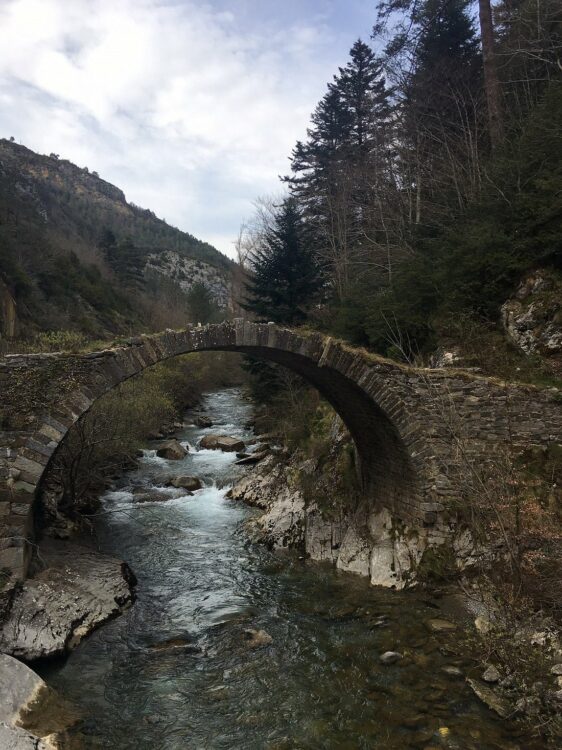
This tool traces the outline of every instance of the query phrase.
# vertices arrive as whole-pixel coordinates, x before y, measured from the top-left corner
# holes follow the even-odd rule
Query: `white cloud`
[[[128,198],[229,253],[240,221],[251,212],[251,201],[259,194],[278,190],[277,174],[287,171],[287,158],[296,139],[303,137],[310,113],[349,44],[315,18],[293,18],[282,28],[267,22],[241,29],[233,2],[228,13],[196,0],[0,0],[0,132],[44,153],[54,152],[93,169],[125,190]]]

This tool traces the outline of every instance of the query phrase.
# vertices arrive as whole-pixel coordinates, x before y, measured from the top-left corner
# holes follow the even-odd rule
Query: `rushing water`
[[[233,454],[195,449],[202,434],[215,431],[247,438],[251,408],[236,388],[207,395],[204,408],[216,424],[209,430],[187,427],[178,438],[192,447],[184,461],[166,461],[147,450],[139,468],[124,477],[121,489],[107,493],[103,502],[108,512],[98,524],[102,548],[127,560],[138,577],[138,601],[125,615],[104,626],[79,646],[64,664],[51,670],[48,681],[79,705],[85,717],[78,729],[80,746],[118,750],[289,750],[403,748],[478,750],[531,747],[515,739],[474,697],[461,676],[447,673],[444,668],[457,667],[464,672],[472,665],[456,653],[456,635],[431,636],[424,622],[438,614],[433,603],[420,594],[398,593],[370,587],[366,580],[286,554],[276,555],[248,542],[241,525],[253,511],[224,497],[239,471]],[[205,487],[191,496],[176,497],[164,503],[132,503],[134,486],[161,487],[171,475],[191,474],[203,478]],[[263,629],[273,638],[271,645],[251,649],[244,634],[246,628]],[[403,660],[387,667],[379,663],[379,655],[388,649],[403,652]]]

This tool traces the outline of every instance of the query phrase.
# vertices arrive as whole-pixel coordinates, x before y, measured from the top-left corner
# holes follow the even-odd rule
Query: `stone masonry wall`
[[[562,402],[558,390],[510,385],[462,371],[422,370],[403,366],[319,335],[240,320],[130,339],[127,346],[84,354],[11,355],[0,359],[0,573],[17,578],[25,577],[33,528],[33,506],[35,495],[52,455],[71,426],[88,410],[95,400],[124,380],[165,359],[194,351],[213,350],[238,351],[285,365],[310,381],[340,414],[354,439],[360,459],[365,493],[377,507],[386,508],[392,515],[423,527],[438,524],[448,505],[461,497],[467,460],[482,466],[504,451],[562,441]]]

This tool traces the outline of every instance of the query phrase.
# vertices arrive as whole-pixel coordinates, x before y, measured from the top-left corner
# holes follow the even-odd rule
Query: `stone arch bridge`
[[[365,494],[376,504],[406,522],[426,526],[434,525],[450,504],[462,496],[463,479],[467,471],[467,461],[479,467],[501,452],[562,440],[562,412],[559,393],[554,389],[539,390],[529,386],[514,386],[464,371],[416,369],[369,354],[317,333],[285,329],[273,324],[257,324],[239,319],[231,322],[132,338],[127,345],[91,353],[64,353],[9,355],[0,360],[0,570],[16,578],[25,578],[33,529],[33,502],[52,456],[72,425],[107,391],[154,364],[185,353],[209,350],[236,351],[286,366],[314,385],[342,417],[355,441]]]

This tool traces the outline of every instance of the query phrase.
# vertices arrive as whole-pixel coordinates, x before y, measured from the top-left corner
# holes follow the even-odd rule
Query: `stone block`
[[[24,557],[24,548],[10,547],[0,551],[0,569],[5,568],[11,571],[15,569],[23,567]]]
[[[37,481],[42,476],[44,469],[44,465],[36,461],[20,455],[15,459],[14,466],[22,471],[22,477],[24,472]]]

